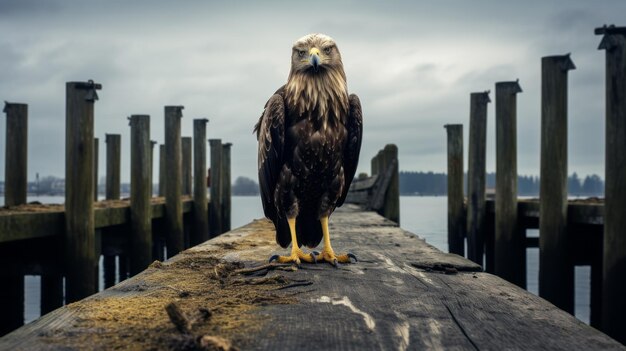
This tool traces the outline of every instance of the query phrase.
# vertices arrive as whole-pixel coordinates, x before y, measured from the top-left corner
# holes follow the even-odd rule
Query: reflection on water
[[[406,197],[402,196],[400,201],[401,213],[401,226],[408,231],[415,233],[427,242],[443,251],[447,251],[447,197]],[[252,197],[232,196],[232,228],[236,228],[246,224],[254,219],[263,217],[261,202],[259,197]],[[587,323],[589,322],[590,280],[590,267],[576,267],[575,272],[576,285],[575,292],[575,309],[577,318]],[[39,317],[40,281],[39,276],[26,276],[25,282],[26,300],[25,316],[27,323]],[[527,282],[528,290],[534,294],[538,294],[538,281],[539,253],[537,248],[528,248],[527,253]],[[29,197],[27,201],[38,201],[42,203],[63,203],[63,197],[45,197]],[[537,230],[528,230],[528,236],[538,236]],[[0,196],[0,202],[4,204],[4,199]],[[101,287],[103,285],[101,276]]]

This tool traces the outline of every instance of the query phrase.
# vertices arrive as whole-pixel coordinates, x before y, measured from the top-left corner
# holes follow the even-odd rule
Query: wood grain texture
[[[222,158],[222,146],[221,139],[209,139],[210,149],[210,192],[209,215],[209,229],[211,237],[215,237],[222,233],[221,231],[222,225],[222,216],[221,214],[222,206],[221,202],[222,198],[221,192],[222,192],[221,180]]]
[[[622,345],[544,300],[493,275],[474,271],[480,267],[456,255],[442,253],[419,238],[373,212],[364,212],[352,205],[344,205],[331,218],[330,231],[334,249],[353,251],[361,260],[355,264],[343,265],[336,269],[327,264],[307,265],[296,271],[273,271],[265,277],[311,283],[275,290],[274,295],[290,299],[289,303],[262,302],[240,314],[240,318],[257,317],[256,322],[228,331],[233,344],[243,350],[309,349],[313,344],[316,349],[362,350],[367,349],[393,350],[446,349],[471,350],[484,349],[625,350]],[[179,304],[194,304],[197,298],[193,285],[171,288],[171,273],[157,265],[132,278],[92,297],[78,306],[61,308],[0,339],[0,349],[22,350],[33,349],[61,349],[95,333],[110,333],[107,329],[86,318],[90,313],[90,305],[143,297],[150,298],[152,303],[136,313],[128,328],[137,328],[138,323],[153,338],[165,341],[180,337],[174,325],[156,328],[153,321],[144,317],[155,313],[151,309],[158,308],[161,317],[167,318],[164,308],[173,298],[156,299],[159,291],[185,291],[176,298]],[[265,220],[259,220],[190,249],[161,265],[174,268],[189,257],[195,257],[194,270],[208,274],[207,257],[219,257],[224,264],[238,262],[250,267],[262,265],[269,254],[280,251],[274,241],[272,224]],[[85,349],[108,349],[107,339],[99,339],[101,343],[84,345]],[[213,311],[214,317],[233,307],[224,306]],[[241,283],[243,278],[235,280],[224,278],[223,284]],[[126,325],[115,325],[117,329],[125,330]],[[167,343],[163,342],[159,348],[167,350]]]
[[[167,174],[165,179],[166,183],[165,189],[166,205],[166,241],[168,256],[172,256],[183,250],[184,242],[182,206],[181,202],[182,186],[182,159],[181,130],[182,106],[165,106],[165,166]]]
[[[121,175],[121,135],[117,134],[106,134],[105,138],[106,148],[106,155],[107,159],[106,164],[106,200],[116,200],[120,199]]]
[[[207,161],[206,163],[207,153],[206,126],[209,119],[194,119],[193,124],[194,129],[193,134],[193,138],[194,150],[193,154],[194,164],[194,183],[193,196],[194,200],[193,215],[193,226],[190,238],[190,245],[195,246],[209,239],[208,207],[207,202],[207,190],[206,177]]]

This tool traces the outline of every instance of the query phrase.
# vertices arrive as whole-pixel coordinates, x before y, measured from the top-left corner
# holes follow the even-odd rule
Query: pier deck
[[[22,350],[41,349],[181,349],[197,347],[202,336],[209,336],[201,340],[209,349],[228,342],[241,349],[344,349],[355,350],[372,349],[395,350],[418,349],[561,349],[565,350],[626,349],[617,342],[542,299],[491,274],[480,272],[480,267],[457,255],[443,253],[373,212],[363,212],[357,206],[347,205],[332,216],[330,229],[333,246],[337,251],[348,250],[359,256],[359,262],[335,269],[328,264],[306,265],[295,271],[287,267],[273,267],[252,272],[246,269],[263,265],[271,253],[282,252],[275,243],[272,224],[264,220],[258,220],[186,251],[163,263],[156,262],[140,274],[89,298],[58,309],[0,339],[0,349]],[[171,312],[183,312],[176,326],[165,311],[168,304]]]

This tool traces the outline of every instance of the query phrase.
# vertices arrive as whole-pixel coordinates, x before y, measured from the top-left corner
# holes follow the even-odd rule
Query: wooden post
[[[518,228],[517,217],[517,183],[518,178],[517,169],[517,131],[516,127],[517,111],[516,97],[522,90],[517,80],[508,82],[499,82],[495,84],[496,92],[496,179],[494,269],[495,274],[523,288],[526,288],[526,249],[525,240],[522,236],[523,232]]]
[[[46,270],[41,275],[40,314],[42,315],[46,314],[62,306],[63,306],[63,276],[58,267],[46,267]]]
[[[182,195],[192,195],[192,138],[190,137],[182,137]]]
[[[94,201],[98,202],[98,179],[99,157],[99,138],[94,138],[94,191]]]
[[[464,256],[465,248],[464,242],[465,238],[466,222],[464,214],[463,168],[463,124],[444,125],[447,132],[447,145],[448,161],[447,184],[448,216],[448,242],[449,252]]]
[[[159,194],[158,192],[159,197],[164,197],[165,195],[165,190],[166,180],[165,182],[166,174],[166,163],[165,158],[166,160],[165,150],[165,146],[166,145],[162,144],[159,147]]]
[[[28,105],[26,104],[5,102],[4,113],[5,111],[7,119],[6,126],[5,171],[5,206],[10,206],[26,204],[27,200],[27,158],[28,136]]]
[[[222,227],[221,222],[222,217],[221,212],[221,200],[222,198],[221,193],[222,189],[221,182],[222,156],[222,146],[221,139],[209,139],[211,157],[210,162],[211,168],[209,215],[209,229],[211,237],[215,237],[221,234]]]
[[[486,212],[485,201],[486,157],[487,104],[491,102],[489,96],[489,91],[480,93],[472,93],[470,100],[470,129],[469,133],[468,174],[468,194],[467,217],[467,232],[468,258],[473,261],[482,266],[483,265],[485,221]]]
[[[97,283],[95,273],[98,266],[98,259],[96,255],[96,249],[93,205],[94,207],[93,175],[94,153],[94,103],[97,98],[96,90],[101,88],[101,85],[90,82],[67,82],[66,87],[66,137],[65,214],[66,230],[65,241],[66,302],[70,303],[79,300],[97,292]]]
[[[373,176],[378,174],[379,165],[378,164],[378,154],[372,158],[371,161],[371,175]]]
[[[105,196],[106,200],[118,200],[121,196],[120,192],[121,182],[121,135],[117,134],[105,134],[106,152],[106,183]],[[103,257],[104,285],[106,289],[114,285],[115,285],[115,271],[116,267],[115,260],[115,255],[105,253]]]
[[[394,144],[387,144],[383,150],[385,162],[385,170],[389,167],[394,167],[391,180],[389,186],[386,190],[385,201],[383,212],[384,217],[393,221],[399,225],[400,223],[399,185],[399,175],[398,171],[399,167],[398,158],[398,147]]]
[[[150,172],[151,151],[150,132],[150,117],[147,115],[133,115],[131,118],[131,192],[130,203],[131,217],[130,274],[135,275],[144,270],[152,261],[152,227],[151,223],[152,219]]]
[[[2,282],[2,287],[0,290],[0,307],[2,312],[0,314],[0,337],[23,325],[24,323],[24,275],[20,272],[5,272],[0,275],[0,279]]]
[[[223,146],[222,162],[221,183],[222,189],[221,193],[222,213],[222,233],[226,232],[231,230],[231,164],[231,143],[225,143]]]
[[[606,51],[606,105],[605,190],[604,254],[603,261],[603,285],[602,330],[622,343],[626,343],[626,234],[626,158],[626,27],[612,27],[596,28],[596,34],[605,34],[598,48]]]
[[[158,144],[157,141],[151,140],[150,143],[150,163],[149,161],[150,170],[149,174],[150,178],[150,196],[152,197],[154,193],[154,176],[153,178],[154,170],[154,146]]]
[[[539,295],[565,311],[573,313],[574,309],[574,268],[571,256],[570,241],[567,236],[567,93],[568,71],[575,68],[574,64],[568,55],[542,57],[542,101],[541,159],[540,178],[540,250]]]
[[[376,165],[377,163],[378,169],[377,174],[381,175],[382,176],[385,174],[389,160],[385,157],[388,155],[385,155],[384,150],[382,150],[382,149],[378,151]]]
[[[106,134],[105,138],[105,142],[107,145],[107,157],[106,180],[106,200],[115,200],[120,199],[120,190],[121,158],[121,136],[118,134]]]
[[[166,194],[166,241],[168,258],[173,256],[183,250],[184,243],[182,205],[181,194],[182,177],[181,146],[181,122],[183,106],[165,106],[165,167],[167,171],[166,184],[165,188]]]
[[[191,245],[195,246],[209,239],[208,205],[207,200],[207,190],[205,174],[206,170],[206,158],[207,154],[206,149],[206,125],[209,119],[194,119],[193,124],[194,130],[193,135],[194,149],[193,153],[194,161],[194,213],[193,218],[194,224],[190,239]]]

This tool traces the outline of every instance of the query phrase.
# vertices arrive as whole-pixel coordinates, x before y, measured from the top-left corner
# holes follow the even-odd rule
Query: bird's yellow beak
[[[309,61],[311,65],[313,65],[316,71],[319,65],[320,65],[320,61],[321,61],[319,56],[320,54],[320,52],[318,48],[311,48],[309,54],[310,54]]]

